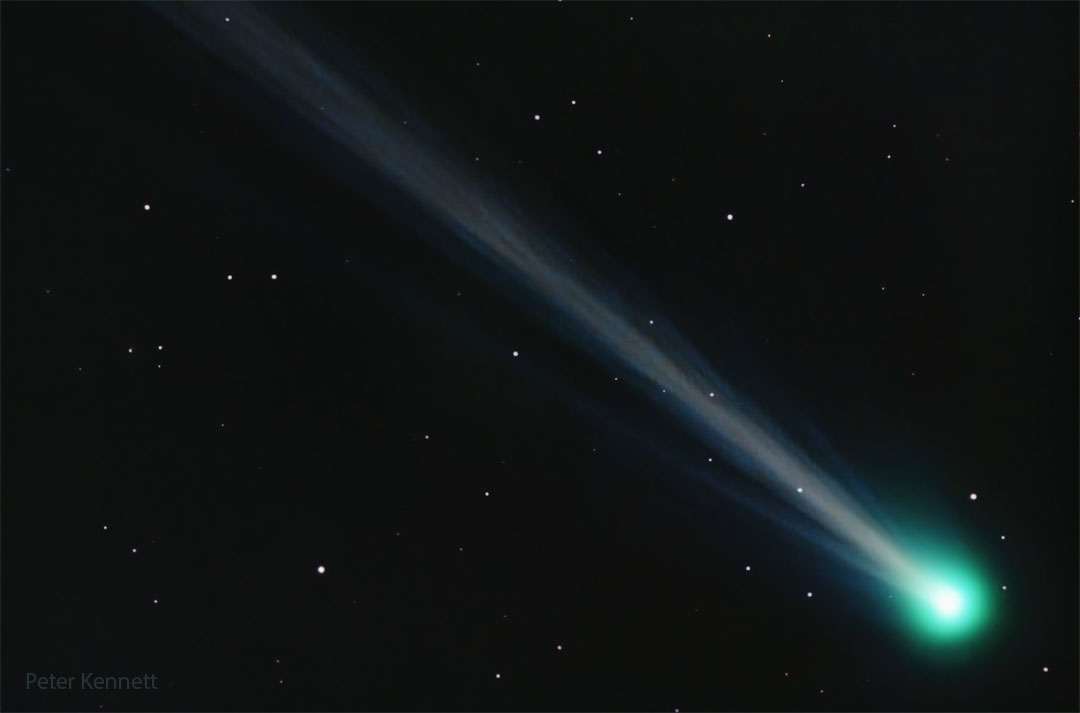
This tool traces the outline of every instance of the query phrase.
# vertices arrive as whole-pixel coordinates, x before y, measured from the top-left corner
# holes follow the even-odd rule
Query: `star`
[[[807,596],[808,598],[812,598],[813,597],[813,593],[811,592],[807,592]]]
[[[751,571],[751,566],[747,565],[744,570],[748,572]]]
[[[730,214],[730,213],[726,216],[728,221],[732,221],[733,219],[733,214]]]
[[[556,645],[556,650],[558,651],[562,651],[563,648],[562,645]]]
[[[576,106],[576,100],[571,99],[570,103],[572,106]]]
[[[325,574],[326,570],[325,566],[321,565],[319,565],[316,570],[318,574]]]
[[[271,280],[276,280],[278,279],[278,275],[276,273],[272,273],[270,276]]]
[[[969,499],[973,501],[977,500],[977,493],[972,492],[969,496]]]
[[[596,154],[598,155],[602,155],[602,149],[597,149]]]
[[[231,274],[227,274],[227,278],[225,278],[229,281],[232,281],[233,279],[233,275]]]
[[[535,114],[533,118],[534,118],[535,121],[539,121],[540,120],[540,116],[539,114]]]
[[[515,350],[515,351],[512,352],[513,357],[517,357],[519,356],[519,352]]]
[[[144,204],[144,211],[149,211],[150,209],[150,204]]]
[[[1047,673],[1049,670],[1049,668],[1045,666],[1042,669],[1044,673]]]
[[[496,679],[501,679],[501,675],[500,673],[496,673],[495,676]]]

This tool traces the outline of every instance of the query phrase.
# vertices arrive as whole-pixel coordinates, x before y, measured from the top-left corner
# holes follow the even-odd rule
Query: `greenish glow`
[[[981,578],[971,566],[939,559],[922,564],[920,568],[923,574],[919,581],[908,583],[907,589],[906,616],[916,633],[929,642],[945,644],[970,638],[987,623],[990,613],[990,605],[988,591]]]

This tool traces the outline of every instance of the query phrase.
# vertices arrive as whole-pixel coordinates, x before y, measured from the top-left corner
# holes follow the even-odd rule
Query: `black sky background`
[[[625,287],[625,301],[689,339],[724,377],[792,434],[820,433],[899,533],[949,532],[977,557],[997,608],[990,631],[944,656],[927,652],[903,627],[885,589],[733,504],[697,490],[653,449],[701,464],[709,453],[629,384],[617,365],[594,361],[454,251],[455,236],[413,212],[411,203],[141,4],[4,3],[0,15],[3,428],[3,708],[10,710],[446,709],[653,710],[1076,710],[1077,702],[1077,314],[1077,5],[1068,3],[660,4],[279,4],[272,12],[311,17],[411,103],[409,126],[428,126],[504,194],[573,229],[567,248]],[[74,675],[158,673],[162,690],[147,693],[26,691],[26,673]],[[743,477],[716,458],[716,478]]]

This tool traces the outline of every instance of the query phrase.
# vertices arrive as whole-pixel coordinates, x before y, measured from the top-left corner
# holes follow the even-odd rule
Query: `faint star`
[[[802,493],[803,492],[803,488],[802,487],[798,487],[797,490],[798,493]]]
[[[127,351],[128,351],[129,354],[132,354],[134,349],[129,347]]]
[[[539,114],[535,114],[533,118],[534,118],[535,121],[539,121],[540,120],[540,116]]]
[[[751,571],[751,566],[747,565],[744,570],[748,572]]]
[[[517,357],[519,356],[519,352],[515,350],[515,351],[512,352],[513,357]]]
[[[733,214],[729,214],[731,213],[727,214],[727,219],[728,221],[732,221],[733,219]]]
[[[1005,535],[1001,535],[1000,538],[1001,540],[1005,540],[1006,538],[1006,536]]]
[[[562,645],[556,645],[557,652],[558,651],[562,651],[563,648]]]
[[[969,495],[969,499],[973,501],[976,500],[977,500],[977,493],[974,493],[974,492]]]
[[[596,155],[602,155],[602,149],[597,149],[596,153],[598,154]]]
[[[273,280],[277,280],[278,279],[278,275],[276,273],[272,273],[270,277],[272,281]]]
[[[317,573],[319,574],[323,574],[327,571],[326,570],[325,566],[319,565],[317,568]]]
[[[158,599],[153,599],[153,604],[158,604]]]
[[[490,492],[488,491],[484,491],[484,495],[485,497],[489,497],[490,496]]]
[[[807,592],[807,596],[808,598],[812,598],[813,594],[812,592]]]
[[[1049,668],[1045,666],[1044,666],[1042,670],[1043,670],[1044,674],[1045,673],[1049,671]]]
[[[571,100],[570,103],[573,106],[577,105],[576,104],[576,100]]]
[[[108,526],[106,525],[104,525],[103,528],[104,531],[106,531],[108,530]]]
[[[150,205],[148,204],[144,204],[144,211],[149,211],[150,209]]]
[[[138,553],[137,552],[137,548],[132,548],[131,551],[134,554]]]
[[[501,679],[501,674],[497,673],[495,675],[496,680],[497,679]]]
[[[1007,591],[1007,585],[1002,585],[1001,589],[1004,591]]]
[[[230,281],[233,280],[233,276],[232,274],[228,274],[226,279]]]
[[[709,395],[710,398],[714,398],[715,395],[714,392],[710,392]]]

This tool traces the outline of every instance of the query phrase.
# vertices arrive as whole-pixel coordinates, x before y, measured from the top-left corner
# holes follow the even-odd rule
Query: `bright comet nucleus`
[[[940,615],[945,618],[950,619],[956,616],[961,610],[963,606],[963,599],[959,592],[952,588],[948,587],[942,587],[934,596],[933,603],[935,608]]]

